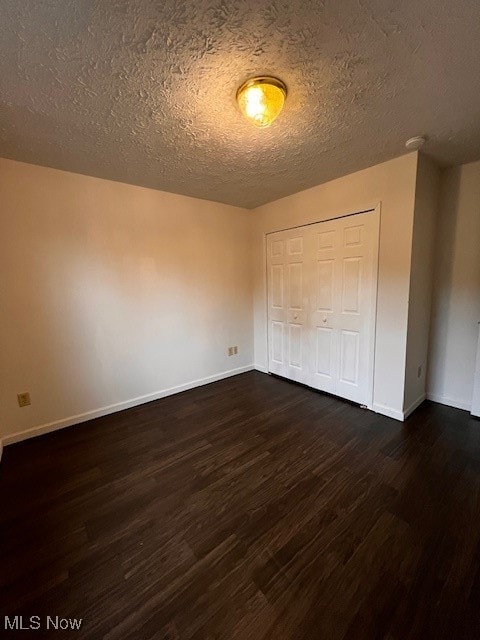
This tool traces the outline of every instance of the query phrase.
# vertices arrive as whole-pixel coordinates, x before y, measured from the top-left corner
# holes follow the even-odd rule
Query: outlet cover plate
[[[28,392],[24,392],[17,395],[17,398],[19,407],[23,407],[28,406],[31,404],[30,395]]]

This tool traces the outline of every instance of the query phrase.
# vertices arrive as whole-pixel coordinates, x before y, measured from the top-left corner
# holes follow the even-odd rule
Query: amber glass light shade
[[[246,118],[255,125],[262,128],[270,126],[280,113],[283,107],[287,93],[286,86],[281,80],[272,77],[260,76],[247,81],[237,90],[237,101],[240,109]]]

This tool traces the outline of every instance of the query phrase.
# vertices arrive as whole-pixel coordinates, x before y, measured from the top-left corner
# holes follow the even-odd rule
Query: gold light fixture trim
[[[250,78],[238,88],[236,98],[240,109],[246,118],[256,126],[262,128],[270,126],[282,111],[287,94],[287,88],[284,82],[275,77],[267,76],[257,76],[259,77]]]

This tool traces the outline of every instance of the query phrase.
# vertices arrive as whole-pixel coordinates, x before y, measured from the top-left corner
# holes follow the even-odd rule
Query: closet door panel
[[[376,295],[376,264],[378,248],[378,218],[370,212],[335,219],[269,235],[267,243],[267,265],[269,296],[268,309],[269,333],[269,370],[317,389],[363,404],[369,404],[372,384],[374,311]]]
[[[305,263],[305,228],[282,232],[267,236],[268,331],[269,353],[269,371],[308,385],[309,369],[308,327],[306,325],[308,302],[307,298],[308,284]]]

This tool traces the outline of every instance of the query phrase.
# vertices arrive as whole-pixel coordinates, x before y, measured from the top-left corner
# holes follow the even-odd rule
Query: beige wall
[[[428,396],[436,401],[470,410],[472,398],[476,347],[480,317],[480,162],[476,162],[445,170],[442,176],[441,205],[436,243],[437,247],[434,278],[434,294],[432,314],[428,379]]]
[[[252,367],[267,370],[266,312],[265,233],[364,210],[381,203],[381,220],[374,397],[374,409],[400,419],[424,392],[432,245],[438,172],[434,165],[415,152],[249,211],[238,208],[31,165],[0,159],[0,232],[3,243],[0,255],[0,395],[0,438],[72,423]],[[480,162],[444,172],[436,248],[435,289],[430,336],[428,388],[430,398],[469,409],[471,400],[477,322],[480,318]],[[30,391],[32,407],[18,409],[15,394]],[[227,346],[239,345],[239,356],[227,357]]]
[[[139,398],[146,401],[169,389],[252,365],[253,355],[249,220],[252,213],[238,208],[36,166],[0,159],[0,236],[3,244],[0,254],[0,367],[1,391],[0,438],[54,422],[55,426],[80,420],[86,412],[100,413],[125,406]],[[15,394],[30,391],[32,406],[18,409]],[[239,345],[239,356],[227,357],[227,346]]]
[[[254,315],[255,365],[261,370],[266,370],[267,362],[266,283],[265,268],[265,237],[266,233],[360,211],[381,203],[381,220],[375,368],[374,401],[376,410],[399,419],[403,419],[406,345],[414,205],[418,153],[412,153],[307,190],[266,205],[255,210],[253,218],[252,240],[254,267]]]
[[[436,227],[440,190],[440,169],[427,157],[420,153],[417,169],[413,238],[412,243],[412,259],[410,281],[410,286],[405,383],[404,412],[409,415],[426,397],[426,381],[431,309]]]

